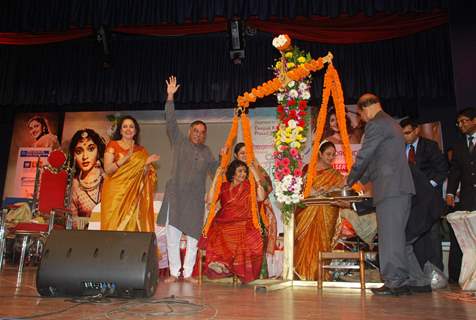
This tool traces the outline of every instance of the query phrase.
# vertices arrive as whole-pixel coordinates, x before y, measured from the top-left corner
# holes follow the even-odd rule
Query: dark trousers
[[[448,264],[448,273],[450,282],[457,283],[459,279],[461,269],[462,259],[462,252],[457,240],[453,229],[451,224],[449,229],[450,239],[450,248]]]
[[[425,263],[428,261],[442,271],[444,268],[442,254],[441,238],[440,229],[441,223],[438,219],[434,224],[431,229],[421,236],[414,244],[414,251],[420,265],[423,269]]]

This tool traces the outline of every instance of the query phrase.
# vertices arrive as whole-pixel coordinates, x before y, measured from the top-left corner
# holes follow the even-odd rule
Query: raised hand
[[[177,81],[175,76],[170,76],[168,80],[166,80],[167,90],[167,94],[168,100],[170,100],[169,98],[173,99],[174,94],[175,94],[180,86],[180,84],[177,84]]]
[[[225,146],[221,148],[219,154],[222,158],[223,157],[227,154],[228,150],[229,149]]]
[[[147,159],[145,164],[148,165],[159,160],[160,158],[160,156],[156,154],[151,154],[153,155],[150,155]]]

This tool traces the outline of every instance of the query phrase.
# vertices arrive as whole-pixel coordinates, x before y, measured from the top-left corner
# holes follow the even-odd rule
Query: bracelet
[[[116,166],[118,170],[120,167],[117,162],[116,160],[114,163]]]

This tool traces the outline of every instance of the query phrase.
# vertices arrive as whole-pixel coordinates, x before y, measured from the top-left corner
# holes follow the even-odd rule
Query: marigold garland
[[[312,153],[307,175],[307,179],[304,190],[304,197],[308,197],[311,191],[313,182],[315,177],[318,157],[318,151],[324,129],[327,116],[329,97],[332,96],[336,110],[336,116],[343,144],[343,148],[347,171],[349,171],[353,163],[351,147],[346,125],[346,119],[344,98],[341,83],[337,71],[332,64],[329,64],[324,79],[324,84],[321,107],[318,116],[315,133],[313,139]],[[361,189],[360,185],[354,185],[353,188],[360,192]]]
[[[254,160],[253,141],[252,143],[251,128],[250,121],[245,112],[241,116],[243,132],[243,136],[245,145],[246,155],[246,162],[249,168],[251,166],[251,162]],[[251,203],[252,218],[253,224],[256,229],[260,229],[258,217],[257,201],[256,186],[256,181],[253,175],[249,171],[248,179],[250,183]]]
[[[237,105],[246,108],[252,103],[255,102],[257,98],[262,98],[266,96],[270,95],[274,93],[280,88],[286,85],[288,81],[282,81],[278,76],[272,80],[266,82],[257,87],[252,89],[251,93],[247,92],[237,98]],[[323,68],[326,58],[318,58],[317,60],[311,59],[310,61],[300,65],[294,69],[287,72],[285,78],[288,80],[298,81],[310,75],[310,72],[314,72]]]
[[[209,213],[205,224],[202,231],[203,236],[207,236],[210,227],[216,214],[216,205],[220,192],[224,177],[223,174],[226,170],[227,165],[230,161],[232,154],[232,145],[237,135],[238,123],[238,116],[235,112],[235,115],[232,121],[232,126],[230,130],[229,134],[225,143],[225,147],[227,151],[222,157],[220,162],[220,166],[222,174],[218,176],[215,187],[212,201],[210,205]]]
[[[332,79],[330,78],[330,74],[326,73],[324,79],[323,91],[321,104],[320,109],[316,123],[316,130],[314,134],[311,158],[310,162],[308,166],[307,177],[303,195],[304,197],[308,197],[312,188],[312,183],[314,179],[316,171],[317,165],[319,147],[325,126],[326,121],[327,117],[327,107],[331,89],[331,85]]]

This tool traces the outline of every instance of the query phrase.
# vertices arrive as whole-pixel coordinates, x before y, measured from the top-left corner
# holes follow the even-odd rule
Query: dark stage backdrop
[[[256,17],[261,20],[266,20],[272,17],[279,18],[289,18],[314,16],[335,17],[344,14],[352,16],[362,12],[367,16],[372,16],[378,12],[405,14],[412,12],[430,12],[435,9],[448,8],[448,0],[299,0],[159,0],[70,0],[66,1],[50,0],[36,1],[26,0],[0,1],[0,32],[25,31],[35,32],[56,31],[64,31],[73,26],[94,26],[107,25],[113,27],[128,25],[158,25],[166,23],[182,24],[187,21],[196,22],[205,20],[211,22],[218,18],[237,18],[246,19],[250,17]]]
[[[272,77],[270,67],[279,54],[271,45],[272,35],[258,31],[256,36],[246,36],[246,57],[242,64],[235,65],[230,61],[228,47],[228,35],[224,33],[179,37],[153,37],[119,34],[113,34],[111,38],[112,68],[103,69],[103,51],[95,38],[91,38],[39,46],[0,46],[0,116],[12,125],[12,112],[73,111],[96,110],[110,110],[110,106],[124,110],[162,108],[165,97],[165,78],[174,73],[182,85],[177,97],[177,107],[181,109],[234,107],[237,96]],[[452,66],[448,27],[444,25],[409,37],[364,44],[333,45],[296,41],[300,47],[311,52],[314,57],[323,56],[329,51],[333,52],[335,65],[340,74],[347,104],[353,104],[363,92],[371,91],[382,97],[385,109],[395,116],[420,116],[422,121],[435,121],[432,110],[436,109],[445,117],[451,120],[455,109]],[[314,74],[313,91],[313,104],[320,105],[323,71]],[[257,105],[272,105],[275,100],[271,97]],[[8,123],[2,123],[2,131],[8,132]],[[5,162],[0,159],[0,168],[5,168]]]
[[[255,36],[246,36],[246,59],[239,66],[230,62],[228,47],[228,37],[226,33],[181,37],[148,37],[114,34],[110,43],[112,55],[112,68],[106,69],[102,67],[102,49],[93,38],[39,46],[0,46],[0,105],[2,109],[14,106],[28,112],[37,107],[83,110],[91,105],[125,105],[140,108],[153,108],[164,99],[164,80],[171,74],[176,74],[182,86],[177,98],[179,108],[198,108],[233,107],[237,96],[273,76],[269,68],[279,53],[271,45],[272,35],[258,32]],[[425,32],[403,38],[364,44],[342,45],[328,45],[296,41],[300,47],[311,52],[314,57],[323,56],[329,51],[333,51],[335,67],[340,71],[347,103],[353,103],[362,92],[371,91],[382,97],[390,113],[397,115],[418,115],[419,109],[435,103],[443,105],[454,104],[454,98],[448,25]],[[323,71],[314,75],[313,98],[318,101],[321,95]]]

